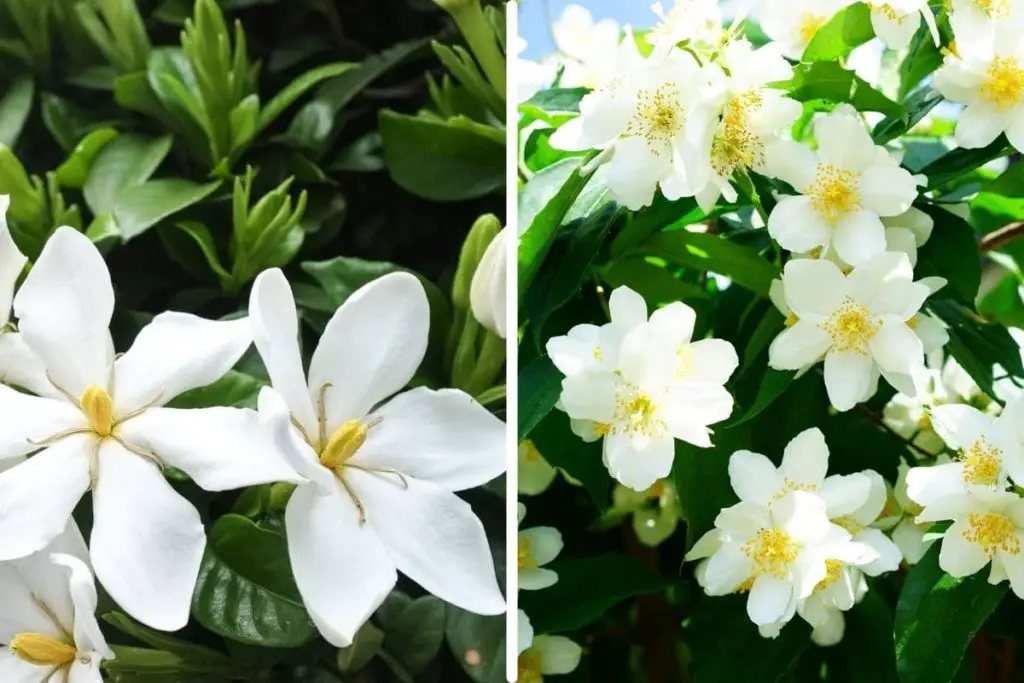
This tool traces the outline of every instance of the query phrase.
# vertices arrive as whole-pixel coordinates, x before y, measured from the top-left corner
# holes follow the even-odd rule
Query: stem
[[[932,460],[937,456],[926,451],[915,444],[909,439],[905,438],[885,423],[883,419],[864,404],[861,403],[856,406],[857,411],[865,415],[873,422],[880,426],[893,436],[903,442],[906,446],[925,458]]]
[[[506,347],[506,341],[497,335],[489,331],[485,331],[485,337],[479,354],[476,359],[476,365],[464,389],[469,395],[475,395],[484,391],[492,385],[501,369],[505,365]]]
[[[737,171],[736,176],[736,180],[739,187],[748,197],[751,201],[766,227],[768,223],[768,214],[754,185],[752,179],[746,171]]]
[[[503,100],[506,98],[506,61],[498,45],[493,29],[489,23],[478,0],[471,1],[449,9],[450,13],[463,35],[487,78]]]
[[[483,406],[487,406],[501,401],[505,399],[507,394],[507,386],[503,384],[501,385],[495,386],[482,392],[476,396],[477,401]]]
[[[596,274],[592,274],[597,295],[602,308],[608,320],[611,321],[612,317],[609,305],[605,297],[605,291],[603,286]]]
[[[413,678],[403,666],[389,653],[383,649],[379,649],[377,655],[389,668],[402,683],[415,683]]]
[[[983,236],[980,241],[979,247],[982,253],[1000,249],[1008,245],[1024,235],[1024,221],[1020,221],[1011,223]]]

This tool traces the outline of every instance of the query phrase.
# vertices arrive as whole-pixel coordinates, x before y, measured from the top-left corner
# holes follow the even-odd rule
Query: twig
[[[1024,235],[1024,221],[1020,221],[1011,223],[983,236],[980,241],[979,247],[982,253],[986,253],[990,251],[1001,249],[1014,241]]]
[[[604,287],[596,274],[592,274],[599,301],[604,312],[609,321],[611,321],[612,317],[608,303],[604,295]]]
[[[883,418],[862,403],[858,403],[856,407],[858,411],[867,416],[875,423],[881,427],[894,437],[901,441],[908,447],[927,459],[934,459],[935,455],[926,451],[913,443],[913,441],[904,437],[897,432],[884,422]]]

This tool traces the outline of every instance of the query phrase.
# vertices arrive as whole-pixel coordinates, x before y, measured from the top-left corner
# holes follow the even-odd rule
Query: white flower
[[[472,313],[479,323],[502,339],[506,338],[507,321],[506,317],[507,297],[507,267],[509,236],[509,229],[505,227],[491,240],[484,252],[471,279],[470,298]]]
[[[907,254],[912,266],[916,266],[918,257],[918,250],[925,245],[930,238],[934,227],[934,221],[927,213],[912,207],[905,212],[895,217],[883,217],[882,222],[885,228],[886,251],[899,251]]]
[[[527,47],[527,43],[520,35],[512,38],[511,51],[516,60],[516,71],[517,103],[524,103],[541,90],[550,87],[557,77],[557,68],[555,64],[550,62],[539,63],[519,57]]]
[[[820,583],[828,578],[829,561],[851,564],[863,564],[876,560],[877,554],[865,544],[853,542],[847,531],[828,520],[825,500],[813,493],[796,490],[773,502],[770,506],[744,501],[722,511],[715,520],[715,528],[699,540],[686,556],[686,560],[707,559],[698,569],[697,576],[706,593],[713,596],[748,591],[747,614],[756,625],[770,627],[767,635],[793,617],[801,600],[809,597]]]
[[[709,58],[723,46],[729,35],[722,27],[722,12],[716,0],[675,0],[667,11],[659,1],[651,7],[660,20],[645,36],[649,43],[659,49],[670,49],[681,43],[685,43],[688,49],[695,51],[703,59]]]
[[[582,654],[582,648],[570,639],[563,636],[540,635],[534,637],[530,646],[519,654],[517,683],[543,683],[545,676],[567,674],[572,673],[578,667]]]
[[[39,452],[0,475],[0,559],[13,559],[41,550],[62,531],[80,499],[91,489],[94,520],[90,542],[92,561],[97,577],[121,608],[143,623],[167,631],[185,626],[206,540],[198,510],[168,484],[162,473],[165,464],[186,472],[203,490],[219,491],[296,478],[294,471],[265,445],[254,411],[224,407],[188,410],[161,407],[179,394],[219,380],[239,359],[251,344],[248,321],[216,322],[181,313],[162,313],[143,329],[125,355],[116,357],[108,328],[115,303],[107,265],[90,240],[73,228],[59,228],[48,242],[13,303],[23,341],[39,361],[41,376],[34,379],[43,396],[37,398],[0,386],[0,412],[6,417],[0,430],[0,460]],[[13,360],[0,356],[0,366]]]
[[[550,338],[546,345],[546,350],[552,362],[564,376],[571,377],[590,372],[614,371],[617,365],[619,350],[626,334],[647,321],[647,306],[642,296],[627,286],[615,288],[609,297],[610,322],[600,326],[589,324],[576,325],[565,335]]]
[[[932,526],[932,522],[917,523],[916,518],[924,509],[908,497],[906,476],[911,469],[905,460],[901,459],[898,478],[894,491],[895,499],[900,508],[901,515],[896,525],[891,532],[892,539],[899,549],[905,561],[910,565],[917,564],[937,539],[931,538],[926,540],[925,535]],[[937,463],[949,462],[948,456],[940,456]]]
[[[579,5],[568,5],[551,27],[552,33],[556,46],[565,58],[561,60],[564,68],[560,84],[567,87],[599,87],[607,81],[610,70],[614,69],[622,33],[620,26],[612,19],[595,20],[587,9]]]
[[[928,0],[869,0],[868,4],[871,12],[871,23],[876,35],[892,50],[900,50],[907,47],[920,26],[921,18],[925,21],[936,45],[940,45],[940,38],[934,16],[928,5]]]
[[[556,558],[564,546],[560,532],[552,527],[534,527],[518,531],[518,585],[521,590],[540,590],[554,585],[558,580],[557,572],[542,567]],[[518,503],[518,521],[521,523],[526,511],[525,505]]]
[[[532,643],[534,638],[534,630],[528,616],[523,610],[519,609],[517,613],[517,638],[518,652],[521,653],[528,649]]]
[[[521,442],[518,447],[518,460],[517,464],[518,474],[518,491],[520,495],[537,495],[547,490],[553,482],[557,475],[557,470],[551,466],[531,441],[528,439]]]
[[[766,87],[768,83],[791,80],[793,69],[773,44],[754,51],[749,42],[743,40],[730,43],[724,49],[720,60],[730,74],[716,108],[704,107],[694,109],[693,127],[704,126],[707,130],[697,137],[703,141],[703,145],[687,147],[687,172],[692,187],[697,190],[696,199],[703,210],[710,211],[720,195],[730,202],[736,201],[737,193],[730,183],[733,173],[751,170],[765,173],[766,151],[769,144],[778,139],[778,132],[791,126],[801,113],[802,106],[777,89]],[[707,119],[702,125],[701,116]]]
[[[695,109],[706,106],[712,81],[719,82],[722,76],[717,66],[700,67],[692,55],[679,49],[673,49],[662,56],[653,56],[619,72],[609,83],[585,96],[580,103],[580,116],[565,123],[550,138],[551,146],[565,150],[603,149],[604,174],[610,190],[617,200],[631,210],[637,210],[651,203],[659,186],[668,200],[693,195],[685,170],[683,158],[688,132],[687,119]],[[628,35],[624,45],[634,40]],[[635,42],[630,49],[636,50]]]
[[[604,461],[614,479],[640,492],[669,474],[674,457],[674,440],[679,439],[704,448],[711,446],[709,425],[722,421],[732,413],[733,399],[723,386],[739,363],[735,350],[727,341],[708,339],[691,342],[695,319],[695,311],[679,301],[654,312],[649,321],[636,326],[624,337],[613,369],[569,375],[563,382],[561,405],[571,418],[592,422],[595,434],[604,437],[603,447]],[[630,320],[646,319],[646,306],[641,298],[631,299]]]
[[[826,260],[799,259],[789,261],[784,268],[784,294],[792,313],[788,321],[789,327],[774,339],[769,349],[769,364],[777,370],[797,370],[824,358],[824,379],[830,401],[837,410],[844,411],[874,395],[879,372],[899,389],[914,392],[910,376],[923,365],[922,341],[907,324],[917,313],[931,289],[913,279],[912,269],[905,254],[885,253],[855,269],[847,276],[834,264]]]
[[[1020,8],[1020,0],[951,0],[950,20],[958,50],[963,54],[969,54],[985,57],[991,57],[993,46],[998,32],[1008,27],[1018,31],[1020,22],[1023,17]]]
[[[16,283],[28,259],[20,252],[11,235],[7,221],[6,215],[10,202],[10,195],[0,195],[0,327],[6,326],[9,321],[14,292]]]
[[[45,550],[21,559],[0,563],[0,602],[3,606],[3,614],[0,618],[0,645],[6,646],[0,653],[0,678],[6,683],[46,683],[59,680],[75,683],[101,683],[100,662],[114,657],[96,621],[97,597],[92,575],[85,561],[87,551],[79,530],[72,522],[66,528]]]
[[[1020,440],[1022,420],[1024,420],[1024,400],[1009,404],[1000,417],[995,419],[968,405],[941,405],[931,409],[931,423],[935,431],[952,450],[959,452],[957,460],[949,463],[911,469],[907,476],[908,497],[925,509],[917,518],[918,522],[932,522],[949,518],[947,509],[960,505],[969,494],[978,490],[1001,491],[1008,487],[1010,477],[1016,482],[1024,482],[1024,447]]]
[[[839,11],[852,3],[852,0],[762,0],[757,15],[760,20],[761,27],[772,40],[781,44],[787,57],[798,60],[819,29],[827,23]]]
[[[298,343],[298,321],[292,292],[280,269],[263,272],[255,282],[249,306],[254,339],[274,387],[260,394],[260,414],[272,435],[273,446],[307,479],[291,496],[285,514],[289,554],[298,589],[315,624],[328,641],[340,647],[349,645],[359,629],[394,587],[398,570],[430,592],[459,607],[481,614],[500,614],[504,609],[484,528],[472,509],[454,493],[492,480],[504,471],[504,424],[462,391],[416,388],[386,399],[407,386],[423,359],[427,346],[430,310],[426,295],[416,276],[399,272],[376,279],[353,294],[330,320],[311,359],[307,382]]]
[[[992,54],[979,55],[965,51],[959,56],[953,54],[947,55],[945,63],[934,75],[934,87],[947,99],[967,106],[957,119],[955,136],[958,145],[967,149],[988,146],[1003,132],[1017,150],[1024,150],[1024,41],[1020,41],[1020,32],[1013,25],[1000,24],[995,32]]]
[[[953,577],[962,578],[976,573],[991,563],[988,582],[993,585],[1009,579],[1011,589],[1019,598],[1024,598],[1024,557],[1021,553],[1024,536],[1024,499],[1012,492],[977,490],[959,500],[959,508],[948,510],[948,518],[956,519],[943,535],[939,556],[939,566]]]
[[[767,148],[767,173],[790,183],[801,195],[782,197],[769,216],[768,231],[783,248],[799,253],[832,247],[843,262],[856,266],[886,251],[886,236],[881,217],[899,216],[908,210],[918,193],[914,178],[897,164],[883,147],[876,146],[855,114],[843,108],[816,120],[815,135],[819,145],[817,151],[793,141],[777,141]]]

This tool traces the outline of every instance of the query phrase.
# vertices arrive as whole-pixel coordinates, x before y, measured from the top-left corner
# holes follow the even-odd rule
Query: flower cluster
[[[173,311],[160,314],[142,329],[126,354],[115,354],[109,326],[114,309],[114,290],[103,256],[86,236],[71,227],[57,228],[14,297],[16,278],[25,263],[4,227],[0,232],[4,317],[12,302],[18,325],[6,324],[0,338],[0,404],[7,418],[0,436],[0,589],[6,617],[0,637],[16,657],[0,660],[3,672],[31,666],[70,673],[71,680],[99,680],[98,662],[112,657],[94,621],[96,595],[90,568],[116,603],[139,622],[169,632],[186,626],[207,538],[198,510],[164,478],[172,467],[209,492],[277,482],[292,488],[285,515],[290,565],[310,616],[328,642],[346,647],[396,584],[398,571],[448,602],[479,614],[500,614],[505,608],[482,523],[456,492],[488,482],[504,472],[504,424],[463,391],[418,387],[404,392],[425,355],[430,317],[428,299],[417,277],[403,272],[381,277],[355,292],[330,320],[310,363],[308,382],[299,350],[298,319],[289,284],[278,269],[263,272],[253,287],[248,316],[219,322]],[[167,403],[188,390],[209,385],[227,374],[254,342],[273,384],[259,395],[259,412],[235,407],[174,408]],[[87,550],[72,519],[72,511],[90,491],[93,522]],[[28,593],[50,606],[26,603]],[[39,581],[40,590],[13,581]]]
[[[701,560],[696,573],[698,581],[709,595],[748,593],[747,612],[764,637],[775,637],[797,613],[813,627],[812,639],[820,645],[833,645],[842,639],[845,621],[842,613],[853,607],[867,592],[866,577],[897,569],[901,559],[899,548],[874,525],[882,514],[887,498],[885,481],[870,469],[858,474],[827,476],[829,452],[822,433],[814,427],[797,435],[787,446],[778,469],[765,455],[740,450],[732,455],[729,464],[730,481],[741,502],[719,513],[714,528],[702,537],[689,552],[686,560]]]
[[[738,357],[731,343],[715,339],[693,339],[696,317],[694,310],[679,301],[654,311],[649,318],[645,299],[627,287],[614,289],[609,298],[610,322],[600,326],[585,324],[572,328],[567,335],[548,340],[547,353],[564,376],[560,405],[572,420],[573,431],[587,442],[603,439],[603,460],[612,477],[629,488],[642,492],[671,472],[677,439],[704,448],[712,446],[709,426],[727,419],[733,410],[733,399],[724,386],[738,365]]]

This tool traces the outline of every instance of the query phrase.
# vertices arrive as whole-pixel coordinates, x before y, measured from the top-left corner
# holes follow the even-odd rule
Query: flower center
[[[665,424],[658,416],[658,407],[649,395],[630,385],[617,401],[616,420],[622,431],[630,435],[659,436],[665,432]]]
[[[645,139],[652,152],[657,156],[661,156],[681,131],[684,123],[684,112],[679,103],[678,89],[673,84],[665,84],[654,91],[641,90],[637,96],[637,105],[634,115],[627,128],[626,135]]]
[[[758,573],[767,573],[777,578],[782,579],[786,577],[790,565],[797,557],[799,548],[786,533],[778,529],[760,529],[756,537],[746,542],[742,547],[743,552],[756,564]]]
[[[91,430],[103,438],[110,436],[115,425],[113,400],[106,390],[93,384],[87,388],[80,399],[80,406],[87,418]]]
[[[787,327],[791,327],[795,325],[799,322],[800,318],[795,313],[791,313],[785,318],[784,325]]]
[[[1014,57],[996,57],[988,67],[985,83],[981,86],[980,94],[983,99],[994,104],[999,109],[1005,109],[1015,106],[1024,94],[1024,70],[1018,64]]]
[[[799,31],[801,40],[805,45],[809,43],[818,31],[826,22],[826,16],[810,13],[806,13],[802,16]]]
[[[785,477],[782,489],[774,496],[773,500],[780,500],[787,495],[795,491],[799,491],[814,492],[818,490],[817,485],[811,483],[811,484],[800,483]]]
[[[727,179],[738,169],[747,169],[764,163],[764,143],[753,131],[753,123],[755,118],[760,115],[764,98],[759,90],[751,89],[730,98],[724,109],[719,129],[712,143],[712,167],[719,176]]]
[[[531,462],[538,462],[542,460],[541,454],[532,441],[526,439],[523,443],[525,451],[525,458]]]
[[[843,563],[837,560],[830,559],[825,561],[826,569],[826,574],[824,578],[815,585],[814,592],[818,592],[822,591],[832,584],[839,580]]]
[[[963,532],[963,536],[967,541],[981,545],[986,554],[990,558],[994,557],[998,550],[1012,555],[1019,555],[1021,547],[1020,540],[1017,535],[1015,526],[1011,520],[1005,516],[994,513],[980,514],[971,512],[968,516],[968,528]]]
[[[351,458],[366,441],[369,427],[356,418],[345,422],[338,428],[330,438],[319,456],[319,460],[322,465],[330,470],[335,471],[344,466],[347,461]]]
[[[821,327],[831,336],[833,349],[840,352],[851,351],[864,355],[867,353],[867,344],[879,330],[880,326],[873,317],[869,309],[865,305],[858,303],[847,297],[842,304]]]
[[[833,225],[847,214],[859,209],[859,180],[858,175],[850,171],[843,170],[833,165],[821,163],[817,164],[815,183],[803,194],[810,195],[812,207],[827,219]]]
[[[984,12],[992,18],[1004,18],[1009,15],[1012,4],[1012,0],[975,0],[975,4]]]
[[[14,654],[25,662],[38,666],[61,668],[68,666],[74,661],[77,655],[77,651],[75,647],[59,640],[37,633],[22,633],[15,636],[9,647]]]
[[[847,531],[853,536],[857,535],[865,529],[865,526],[859,522],[853,517],[849,515],[845,515],[832,520],[833,523]]]
[[[540,683],[543,681],[541,657],[538,653],[528,650],[520,654],[518,661],[518,676],[517,681],[520,683]]]
[[[900,16],[890,4],[879,2],[876,0],[868,4],[873,8],[881,12],[887,19],[895,21],[901,25],[907,19],[907,15]]]
[[[538,563],[532,554],[531,543],[529,538],[525,536],[521,536],[518,540],[518,568],[520,571],[526,569],[534,569],[538,567]]]
[[[959,459],[962,463],[963,469],[963,478],[965,483],[983,486],[993,487],[997,485],[1002,468],[1001,458],[1002,450],[988,443],[985,437],[981,435],[967,451],[962,453]]]

